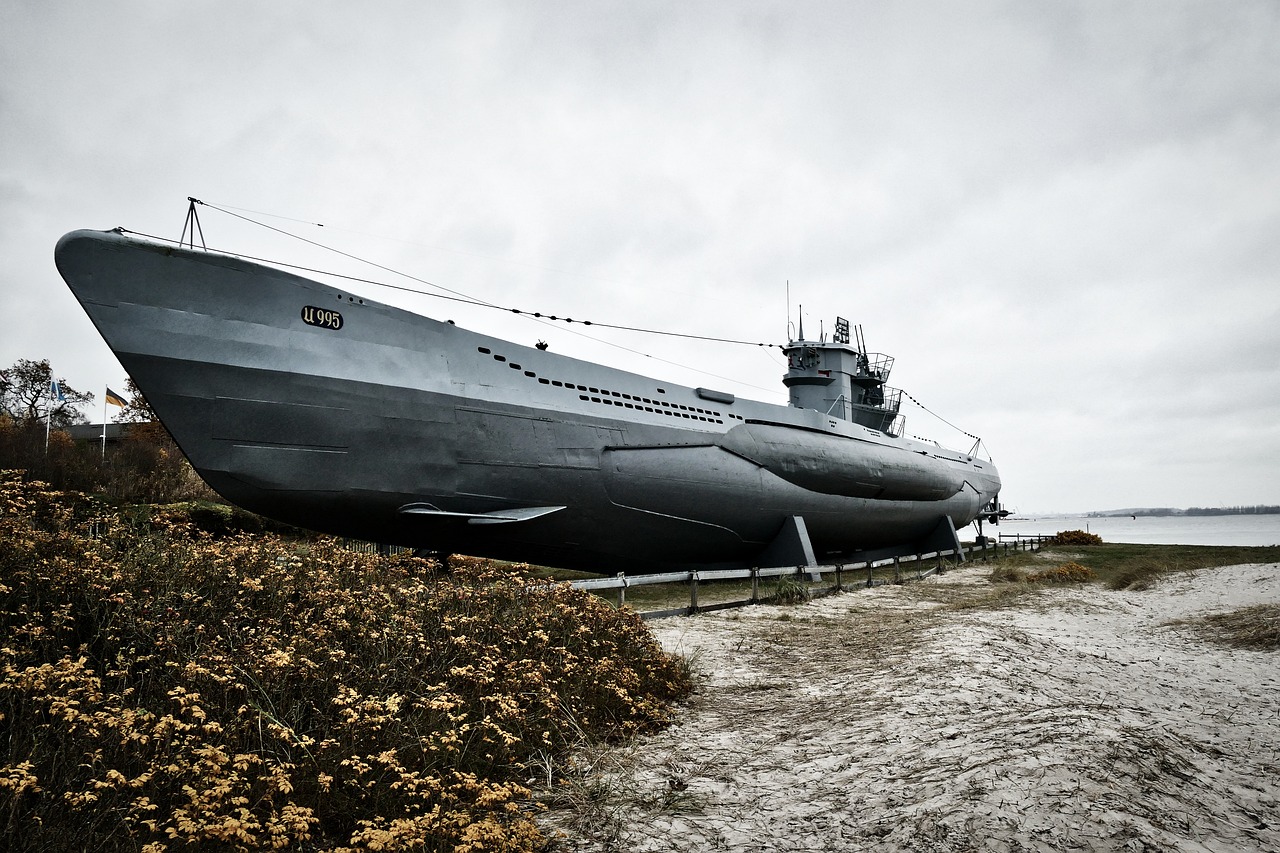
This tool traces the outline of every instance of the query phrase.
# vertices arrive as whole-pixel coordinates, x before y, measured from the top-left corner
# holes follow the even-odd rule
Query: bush
[[[1097,575],[1090,569],[1075,562],[1068,562],[1059,566],[1031,573],[1026,576],[1027,582],[1074,583],[1088,582],[1097,579]]]
[[[1006,566],[996,567],[989,578],[994,583],[1081,583],[1097,580],[1097,575],[1089,568],[1074,562],[1068,562],[1061,565],[1036,571],[1027,571],[1020,567]]]
[[[794,576],[780,576],[777,581],[772,595],[770,599],[773,603],[788,605],[805,603],[811,599],[811,593],[808,585],[801,580]]]
[[[1081,530],[1071,530],[1058,532],[1050,541],[1050,545],[1061,546],[1086,546],[1103,544],[1101,537]]]
[[[99,492],[111,499],[130,502],[165,502],[195,499],[211,500],[218,497],[202,480],[159,423],[128,425],[129,432],[122,440],[107,447],[105,457],[98,441],[75,441],[68,432],[56,428],[46,435],[44,424],[33,420],[17,421],[0,414],[0,469],[22,470],[28,478],[52,484],[57,489]]]
[[[0,468],[26,469],[42,480],[53,483],[60,489],[91,491],[97,487],[101,478],[100,458],[89,445],[76,443],[67,432],[56,428],[47,433],[43,423],[33,419],[17,421],[0,413]]]
[[[1026,574],[1018,567],[999,565],[992,570],[990,580],[994,583],[1018,583],[1026,580]]]
[[[528,812],[527,767],[567,753],[582,736],[616,739],[661,725],[689,687],[686,669],[663,651],[637,617],[565,585],[537,582],[479,561],[462,561],[445,577],[425,559],[347,553],[329,538],[301,544],[266,534],[210,538],[183,521],[135,525],[92,502],[77,501],[5,472],[0,475],[0,758],[0,847],[9,851],[213,849],[387,850],[522,851],[542,843]],[[83,533],[93,522],[98,538]]]
[[[252,513],[237,506],[209,501],[188,501],[179,503],[139,508],[138,517],[148,520],[152,524],[171,529],[190,529],[194,535],[207,534],[213,538],[223,538],[241,534],[274,533],[297,539],[316,539],[319,535]]]

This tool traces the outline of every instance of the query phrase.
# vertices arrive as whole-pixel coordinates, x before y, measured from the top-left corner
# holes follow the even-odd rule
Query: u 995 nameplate
[[[335,330],[340,330],[343,325],[343,317],[339,312],[329,309],[324,309],[313,306],[303,306],[301,313],[302,320],[309,325]]]

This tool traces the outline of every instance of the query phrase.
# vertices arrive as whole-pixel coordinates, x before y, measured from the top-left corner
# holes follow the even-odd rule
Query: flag
[[[126,407],[127,404],[125,400],[108,387],[106,387],[105,402],[118,407]]]
[[[50,389],[51,400],[55,399],[60,402],[65,402],[65,398],[60,389],[57,380],[51,380]]]

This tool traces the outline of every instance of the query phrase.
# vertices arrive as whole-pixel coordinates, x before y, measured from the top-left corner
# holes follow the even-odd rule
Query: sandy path
[[[576,789],[579,809],[552,811],[547,829],[564,832],[559,850],[703,851],[846,850],[1280,850],[1280,653],[1230,649],[1173,620],[1280,601],[1280,565],[1224,567],[1167,578],[1152,590],[1116,592],[1093,586],[1048,589],[1005,607],[995,603],[986,567],[974,564],[919,583],[858,591],[795,607],[755,607],[653,624],[664,646],[692,657],[705,680],[674,727],[628,749],[598,754]]]

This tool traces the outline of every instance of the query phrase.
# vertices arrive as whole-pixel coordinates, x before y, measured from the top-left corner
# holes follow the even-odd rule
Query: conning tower
[[[891,356],[867,352],[860,327],[857,328],[857,342],[851,342],[849,321],[838,317],[832,340],[806,341],[802,338],[788,344],[783,350],[788,359],[788,371],[782,380],[790,392],[790,403],[792,407],[818,410],[832,417],[854,422],[894,436],[901,435],[904,419],[900,414],[901,390],[885,386],[894,360]]]

